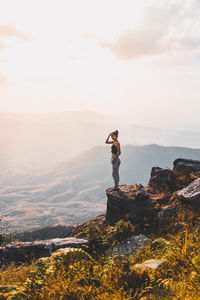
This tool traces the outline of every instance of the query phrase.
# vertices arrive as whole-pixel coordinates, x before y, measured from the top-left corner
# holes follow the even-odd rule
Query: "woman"
[[[112,175],[114,180],[115,188],[114,186],[113,190],[119,190],[119,185],[118,187],[119,181],[119,168],[121,161],[119,157],[119,156],[121,153],[120,144],[117,138],[118,138],[118,130],[113,131],[115,132],[110,133],[105,142],[107,144],[112,144],[111,148],[112,156],[111,160],[112,166]],[[109,139],[110,135],[112,137],[113,141],[109,141]]]

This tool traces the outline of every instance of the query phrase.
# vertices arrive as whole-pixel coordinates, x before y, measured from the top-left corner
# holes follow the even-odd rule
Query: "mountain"
[[[166,146],[176,146],[200,148],[199,132],[180,131],[176,130],[150,127],[145,127],[138,124],[133,124],[132,119],[126,119],[123,115],[121,116],[90,111],[70,111],[68,112],[43,114],[19,113],[0,113],[0,167],[2,168],[27,166],[31,169],[36,167],[40,168],[47,168],[52,166],[56,163],[68,160],[95,146],[102,146],[109,133],[115,129],[119,129],[119,139],[122,145],[131,144],[145,145],[154,143]]]
[[[79,223],[106,212],[106,196],[105,191],[107,187],[113,185],[112,172],[112,166],[110,161],[111,153],[110,145],[104,146],[97,146],[83,152],[67,161],[62,163],[58,163],[51,167],[43,169],[36,168],[31,170],[30,166],[22,168],[17,167],[13,168],[1,169],[0,176],[0,206],[1,214],[4,215],[4,220],[8,222],[9,231],[37,229],[42,227],[61,224],[62,225],[67,225]],[[148,183],[150,173],[152,166],[157,166],[165,168],[171,168],[174,160],[179,157],[200,160],[200,149],[195,149],[179,147],[166,147],[152,144],[147,146],[125,145],[121,145],[121,163],[119,171],[120,177],[120,184],[135,184],[137,181],[144,185]]]

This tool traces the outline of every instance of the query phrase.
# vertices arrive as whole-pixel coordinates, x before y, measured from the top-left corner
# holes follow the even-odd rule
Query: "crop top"
[[[117,154],[118,150],[116,146],[113,144],[112,144],[111,148],[111,152],[115,154]]]

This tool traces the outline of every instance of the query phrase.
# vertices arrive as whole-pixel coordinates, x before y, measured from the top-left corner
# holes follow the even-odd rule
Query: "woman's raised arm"
[[[113,142],[114,141],[109,141],[109,136],[110,138],[111,133],[110,133],[107,138],[105,142],[107,144],[112,144]]]

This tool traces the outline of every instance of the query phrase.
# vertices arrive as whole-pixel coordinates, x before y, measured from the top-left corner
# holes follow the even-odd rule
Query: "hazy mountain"
[[[8,168],[10,166],[25,166],[30,168],[34,167],[45,168],[52,166],[56,163],[65,161],[89,149],[94,146],[100,146],[104,145],[105,140],[109,133],[115,129],[119,129],[119,139],[122,145],[129,144],[136,144],[143,145],[153,143],[169,146],[184,146],[196,148],[200,148],[199,133],[157,128],[144,127],[136,124],[122,116],[86,111],[73,111],[71,112],[39,114],[0,113],[0,167]]]
[[[1,169],[0,176],[0,206],[1,214],[8,215],[3,219],[8,222],[10,231],[17,230],[25,230],[59,224],[70,224],[79,223],[97,215],[105,212],[107,200],[105,190],[108,186],[113,186],[110,145],[98,147],[94,147],[87,151],[65,162],[56,164],[52,167],[44,169],[21,168]],[[196,159],[200,160],[200,149],[194,149],[178,147],[165,147],[153,144],[145,146],[121,145],[120,184],[135,184],[137,181],[143,184],[147,184],[150,177],[151,168],[154,166],[172,168],[173,161],[178,157]]]

